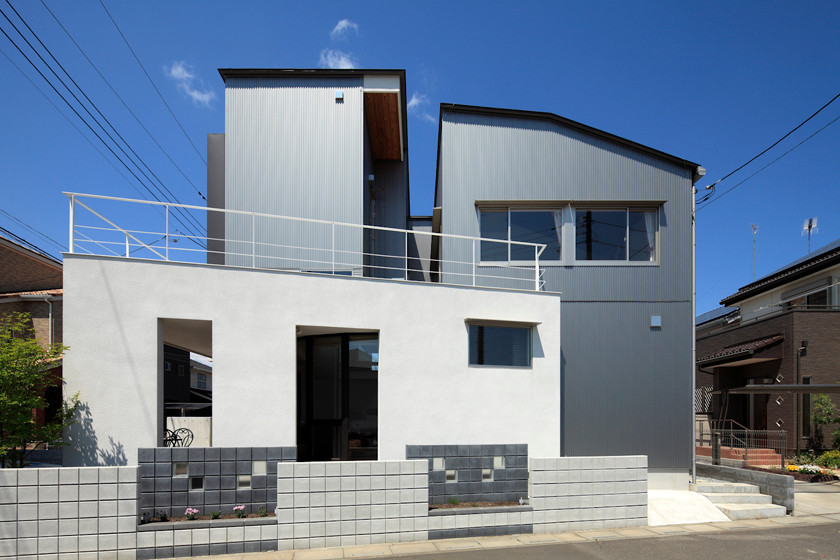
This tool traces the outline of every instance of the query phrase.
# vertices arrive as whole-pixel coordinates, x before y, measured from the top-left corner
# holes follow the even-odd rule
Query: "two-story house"
[[[699,411],[713,421],[730,420],[745,428],[756,430],[780,430],[786,432],[787,453],[809,448],[814,440],[811,402],[814,394],[828,393],[835,403],[840,403],[840,358],[836,350],[840,344],[840,314],[836,303],[840,300],[840,241],[835,241],[756,280],[720,301],[724,307],[697,317],[697,387],[712,396]],[[830,447],[832,440],[830,430],[824,430],[823,441]]]
[[[213,357],[212,446],[274,446],[291,449],[298,461],[427,458],[441,446],[497,446],[537,457],[647,454],[652,484],[686,486],[692,455],[692,284],[691,217],[694,183],[704,171],[696,164],[552,114],[442,104],[434,208],[431,218],[411,218],[409,196],[405,72],[398,70],[220,70],[226,87],[225,133],[208,136],[208,201],[206,259],[187,257],[169,241],[170,229],[155,243],[130,230],[115,232],[140,252],[106,256],[74,253],[66,255],[67,341],[75,348],[66,365],[70,390],[80,391],[90,418],[74,427],[75,464],[95,464],[121,450],[128,464],[137,462],[136,448],[160,446],[165,422],[162,361],[164,343]],[[120,376],[120,389],[96,381],[110,375]],[[112,326],[93,333],[84,327],[93,322]]]

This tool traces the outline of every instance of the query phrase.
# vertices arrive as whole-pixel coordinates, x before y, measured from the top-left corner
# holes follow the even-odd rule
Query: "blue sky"
[[[218,67],[310,68],[347,63],[359,68],[405,68],[411,108],[408,124],[412,214],[431,213],[439,103],[446,102],[552,112],[704,165],[708,172],[699,187],[714,182],[767,147],[840,92],[840,34],[836,32],[840,3],[834,2],[454,2],[295,2],[104,2],[202,157],[190,145],[125,45],[98,0],[44,1],[168,155],[160,150],[90,66],[39,0],[10,0],[13,6],[142,159],[183,204],[204,204],[191,183],[204,193],[206,172],[203,160],[207,133],[224,132],[224,90]],[[814,249],[840,237],[840,199],[836,166],[840,144],[840,123],[828,124],[840,115],[840,99],[765,156],[718,185],[719,195],[822,128],[822,132],[697,214],[697,311],[705,312],[752,279],[752,223],[758,224],[756,276],[761,276],[807,253],[807,239],[800,234],[805,217],[819,217],[819,231],[811,241]],[[139,194],[112,165],[115,161],[40,78],[5,37],[0,34],[0,124],[0,208],[63,245],[67,243],[68,213],[64,190],[136,198]],[[0,225],[54,253],[61,250],[0,212]],[[2,53],[22,69],[108,158],[104,158],[41,95]],[[5,0],[0,8],[32,40]],[[7,20],[0,15],[0,27],[22,44]]]

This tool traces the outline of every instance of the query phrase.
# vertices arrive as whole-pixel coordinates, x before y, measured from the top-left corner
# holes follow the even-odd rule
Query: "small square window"
[[[190,490],[203,490],[203,477],[190,477]]]
[[[237,489],[247,489],[251,487],[251,475],[239,475],[237,478]]]
[[[448,483],[452,482],[453,483],[457,482],[457,471],[455,470],[446,470],[445,473],[445,482]]]
[[[526,367],[531,367],[532,349],[532,327],[515,327],[469,324],[469,365],[478,365]]]
[[[164,364],[164,371],[168,372],[171,371],[171,363],[167,361]]]
[[[505,457],[503,456],[495,456],[493,460],[493,468],[496,469],[504,469],[505,467]]]
[[[252,466],[252,475],[265,475],[267,472],[267,461],[253,461]]]
[[[491,469],[482,469],[482,482],[489,482],[493,481],[493,470]]]
[[[173,476],[179,477],[188,475],[188,462],[174,462],[173,465]]]

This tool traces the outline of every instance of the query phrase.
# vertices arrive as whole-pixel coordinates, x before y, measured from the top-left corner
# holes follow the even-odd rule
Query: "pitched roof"
[[[698,315],[695,319],[695,324],[700,325],[718,319],[725,317],[731,314],[738,313],[739,309],[736,307],[728,307],[722,306]]]
[[[784,335],[776,335],[759,339],[726,347],[712,354],[697,359],[697,363],[701,365],[708,362],[717,361],[742,354],[751,354],[758,350],[774,344],[784,339]]]
[[[63,289],[57,288],[58,289],[39,290],[27,291],[4,293],[0,293],[0,298],[9,297],[32,296],[52,296],[63,295]]]
[[[840,238],[808,255],[792,262],[739,289],[736,293],[724,298],[720,303],[725,306],[739,302],[779,286],[793,281],[818,271],[840,263]]]

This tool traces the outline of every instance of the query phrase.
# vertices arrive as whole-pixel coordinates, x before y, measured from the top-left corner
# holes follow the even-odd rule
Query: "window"
[[[202,389],[206,389],[207,387],[207,381],[206,374],[201,373],[197,373],[197,388]]]
[[[559,261],[561,257],[562,214],[560,210],[512,209],[481,209],[479,229],[481,238],[496,239],[500,241],[481,241],[480,258],[483,262],[534,261],[535,251],[534,246],[513,244],[509,242],[521,242],[545,244],[546,248],[539,257],[540,261]]]
[[[656,240],[658,228],[656,211],[648,209],[575,209],[575,257],[577,261],[611,261],[656,262]]]
[[[531,367],[531,341],[532,331],[531,327],[512,327],[469,324],[469,365],[509,366],[526,367]]]

